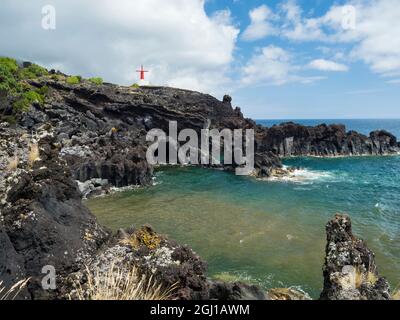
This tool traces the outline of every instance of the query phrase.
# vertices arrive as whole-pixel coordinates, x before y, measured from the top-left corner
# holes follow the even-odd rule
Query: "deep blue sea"
[[[114,194],[107,197],[89,200],[87,204],[98,217],[101,222],[115,230],[119,228],[150,223],[160,232],[189,245],[208,262],[210,277],[228,280],[241,280],[259,284],[266,288],[295,286],[309,293],[313,298],[317,298],[322,288],[322,269],[326,241],[325,225],[337,212],[349,214],[352,218],[355,234],[366,240],[368,245],[376,254],[378,269],[382,275],[386,276],[394,288],[400,284],[400,156],[386,156],[382,157],[360,157],[327,159],[303,157],[284,160],[284,165],[302,167],[291,177],[280,180],[257,180],[253,178],[236,176],[231,173],[215,170],[190,167],[163,168],[157,171],[153,186]],[[400,120],[297,120],[296,122],[312,125],[322,122],[329,123],[345,123],[349,128],[367,134],[374,129],[385,129],[400,136]],[[269,126],[283,121],[258,121]]]

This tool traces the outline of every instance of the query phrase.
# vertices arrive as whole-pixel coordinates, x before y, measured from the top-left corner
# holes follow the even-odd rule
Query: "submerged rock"
[[[351,220],[347,215],[338,215],[326,225],[327,241],[325,262],[323,270],[324,282],[324,288],[321,294],[321,299],[328,300],[390,300],[390,289],[387,280],[379,275],[375,261],[374,253],[369,249],[364,241],[354,236],[352,232]]]

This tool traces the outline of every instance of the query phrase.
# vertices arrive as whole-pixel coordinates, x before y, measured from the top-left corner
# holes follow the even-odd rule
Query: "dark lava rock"
[[[380,131],[372,132],[369,137],[365,136],[354,131],[346,132],[345,125],[328,125],[322,124],[315,127],[310,127],[304,126],[290,122],[286,123],[266,129],[258,144],[259,150],[266,151],[271,151],[280,156],[306,156],[310,155],[315,156],[370,155],[379,155],[396,153],[400,151],[396,137],[385,131]]]
[[[70,272],[78,270],[87,259],[91,257],[108,238],[108,232],[97,224],[96,220],[89,210],[83,206],[77,186],[64,162],[58,158],[59,149],[53,137],[48,136],[39,140],[40,160],[33,163],[32,168],[19,173],[11,184],[6,197],[6,201],[0,206],[2,218],[0,225],[0,279],[4,279],[9,283],[15,283],[20,279],[31,279],[28,286],[29,297],[25,291],[20,298],[28,297],[34,299],[51,299],[61,295],[59,291],[62,287],[63,280]],[[57,289],[53,291],[43,290],[40,282],[44,276],[41,269],[48,264],[55,267],[57,278]]]
[[[390,292],[389,285],[385,278],[379,276],[375,262],[374,253],[369,249],[364,241],[354,236],[352,232],[351,222],[349,217],[345,215],[335,215],[337,216],[326,225],[327,241],[325,262],[323,270],[324,282],[324,288],[321,294],[321,299],[326,300],[390,300]]]

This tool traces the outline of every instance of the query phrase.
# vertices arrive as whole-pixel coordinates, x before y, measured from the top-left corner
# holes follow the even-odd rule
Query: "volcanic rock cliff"
[[[161,87],[123,87],[110,84],[96,85],[89,82],[73,85],[46,77],[28,82],[35,88],[49,88],[44,106],[35,105],[21,117],[21,123],[27,130],[36,130],[42,123],[48,123],[54,126],[58,140],[62,145],[61,152],[70,167],[75,178],[82,182],[95,178],[107,179],[110,184],[119,187],[135,184],[147,184],[151,181],[152,168],[145,160],[146,143],[145,138],[147,131],[156,128],[168,132],[168,121],[177,121],[178,131],[188,127],[198,132],[202,129],[255,129],[255,174],[262,177],[272,175],[274,170],[282,167],[280,157],[305,155],[320,156],[361,155],[379,155],[400,152],[399,144],[394,136],[384,131],[372,132],[368,137],[353,131],[347,132],[343,125],[320,125],[316,127],[308,127],[292,123],[286,123],[269,128],[256,125],[254,121],[244,118],[239,108],[233,109],[229,95],[220,101],[211,96],[191,91]]]
[[[79,190],[76,181],[94,191],[100,192],[105,185],[118,187],[150,184],[154,168],[146,161],[146,133],[155,127],[168,132],[168,121],[178,121],[178,130],[189,128],[199,131],[204,128],[229,129],[254,129],[256,149],[255,162],[255,174],[260,177],[269,176],[282,169],[281,157],[300,155],[329,156],[348,155],[379,155],[399,152],[399,144],[394,136],[384,131],[372,132],[369,137],[353,132],[348,132],[340,125],[309,127],[288,123],[268,128],[257,125],[254,121],[244,118],[239,108],[233,108],[228,95],[221,102],[211,96],[191,91],[160,87],[125,87],[109,84],[97,84],[84,80],[76,84],[67,84],[65,75],[52,71],[47,75],[25,81],[23,85],[46,91],[44,102],[32,101],[28,110],[15,114],[15,124],[0,123],[0,279],[7,287],[20,279],[31,278],[28,288],[20,293],[20,299],[65,298],[70,289],[70,275],[79,273],[85,265],[91,265],[125,256],[124,263],[140,265],[144,272],[151,270],[166,286],[178,283],[176,298],[185,299],[239,299],[248,298],[267,299],[271,297],[259,288],[238,283],[232,284],[210,282],[205,275],[206,265],[191,249],[156,235],[148,227],[146,232],[158,239],[157,248],[149,248],[144,242],[137,247],[122,245],[120,241],[143,232],[137,229],[123,230],[115,237],[99,224],[81,201],[83,195]],[[367,274],[366,265],[374,260],[364,243],[354,240],[347,221],[341,220],[329,228],[326,266],[324,271],[325,283],[322,297],[329,299],[350,297],[341,293],[333,274],[337,274],[348,264]],[[388,298],[387,284],[379,277],[375,284],[352,293],[354,298]],[[41,289],[42,268],[48,264],[56,267],[58,284],[56,291],[45,291]],[[14,97],[0,98],[0,112],[9,116]],[[357,252],[357,259],[338,260],[343,256],[335,253],[336,249],[353,257]],[[232,166],[225,166],[226,170],[233,170]]]

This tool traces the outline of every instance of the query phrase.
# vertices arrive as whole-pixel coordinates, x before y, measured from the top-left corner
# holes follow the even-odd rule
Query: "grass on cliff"
[[[82,79],[82,77],[80,76],[69,76],[68,78],[67,76],[66,82],[71,85],[76,85],[81,83]]]
[[[75,284],[77,288],[73,295],[69,297],[72,300],[168,300],[172,298],[172,294],[174,290],[174,286],[166,289],[152,277],[148,278],[140,275],[135,267],[128,271],[113,264],[106,270],[101,270],[98,268],[93,272],[86,268],[87,283],[83,286],[78,282]]]
[[[99,77],[92,77],[94,78],[90,78],[89,81],[90,82],[96,85],[100,85],[103,84],[103,79]]]
[[[22,280],[13,285],[11,288],[7,289],[7,288],[3,286],[3,282],[1,280],[0,283],[0,301],[3,300],[14,300],[18,295],[26,286],[29,280],[30,279],[25,279],[27,280]]]
[[[30,86],[26,80],[35,79],[41,76],[48,75],[48,71],[44,68],[35,64],[31,64],[20,67],[15,59],[4,57],[0,57],[0,96],[7,97],[12,101],[13,115],[1,116],[2,112],[4,115],[4,110],[0,110],[0,115],[2,119],[9,122],[9,120],[14,121],[16,114],[28,111],[33,103],[37,103],[39,106],[43,106],[48,89],[47,87],[37,88]]]

